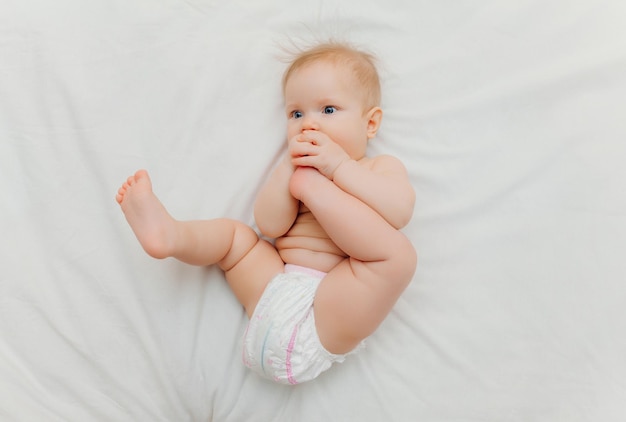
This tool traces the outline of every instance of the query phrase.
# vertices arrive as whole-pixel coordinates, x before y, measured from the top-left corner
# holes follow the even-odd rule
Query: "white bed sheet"
[[[344,1],[80,0],[0,2],[0,355],[0,421],[494,421],[626,421],[626,61],[626,4],[620,0],[594,1]],[[310,383],[291,388],[272,384],[247,371],[240,361],[240,339],[247,319],[217,269],[188,267],[173,260],[153,261],[141,251],[113,197],[121,181],[138,168],[150,169],[157,193],[178,219],[229,216],[253,224],[251,205],[256,191],[284,148],[284,120],[280,94],[281,46],[331,36],[347,39],[378,54],[382,64],[384,122],[371,153],[392,153],[404,159],[418,195],[413,221],[405,230],[418,249],[420,260],[414,280],[364,351]]]

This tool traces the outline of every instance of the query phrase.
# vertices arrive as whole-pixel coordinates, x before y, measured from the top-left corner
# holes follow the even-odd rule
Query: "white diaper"
[[[315,326],[313,303],[318,286],[325,274],[317,271],[287,264],[284,273],[278,274],[267,286],[254,311],[245,334],[243,344],[243,360],[245,365],[265,377],[284,384],[296,384],[312,380],[336,362],[343,362],[346,355],[338,355],[328,352],[320,342]]]

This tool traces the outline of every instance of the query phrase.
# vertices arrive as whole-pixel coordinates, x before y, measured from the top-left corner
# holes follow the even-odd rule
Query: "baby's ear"
[[[366,116],[367,118],[367,134],[369,140],[375,137],[381,123],[383,114],[381,107],[374,107],[370,110],[369,110]]]

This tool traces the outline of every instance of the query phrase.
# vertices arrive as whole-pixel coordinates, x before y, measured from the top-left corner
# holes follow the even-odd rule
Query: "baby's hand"
[[[289,152],[292,158],[292,163],[297,166],[313,167],[329,179],[333,180],[334,173],[341,163],[350,159],[349,155],[344,151],[342,147],[330,139],[327,135],[322,132],[314,130],[307,130],[300,134],[295,136],[289,140]]]

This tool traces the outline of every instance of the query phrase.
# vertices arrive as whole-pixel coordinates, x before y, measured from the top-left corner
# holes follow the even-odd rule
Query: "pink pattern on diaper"
[[[297,334],[298,330],[298,326],[295,326],[293,332],[288,345],[286,356],[286,366],[287,376],[289,383],[293,385],[297,384],[297,382],[294,378],[292,369],[291,358],[294,347]]]

